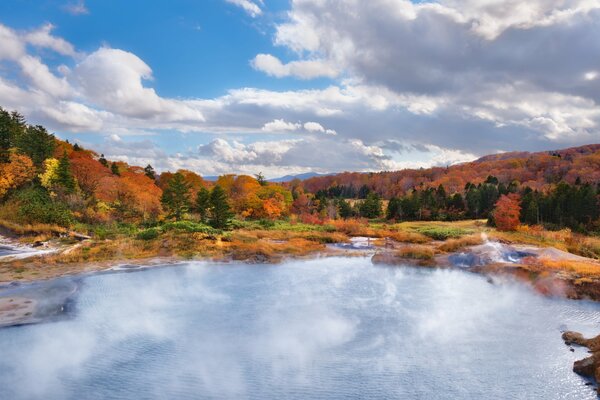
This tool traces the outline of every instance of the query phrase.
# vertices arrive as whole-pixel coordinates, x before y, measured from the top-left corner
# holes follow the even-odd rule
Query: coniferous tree
[[[103,166],[108,168],[108,162],[105,157],[104,154],[101,154],[100,158],[98,160]]]
[[[216,185],[213,189],[211,193],[210,201],[211,205],[211,213],[210,224],[215,228],[220,229],[224,229],[228,227],[233,216],[233,214],[228,203],[226,193],[220,185]]]
[[[373,218],[378,218],[382,213],[382,205],[381,201],[379,197],[375,192],[371,192],[363,202],[359,205],[360,215],[363,217],[372,219]]]
[[[339,215],[341,218],[346,219],[352,217],[353,213],[353,211],[351,206],[347,201],[343,199],[339,199],[337,203]]]
[[[116,162],[113,162],[111,165],[111,171],[113,175],[121,176],[120,175],[120,173],[119,168]]]
[[[15,139],[15,147],[22,153],[30,157],[36,166],[40,167],[46,159],[52,157],[56,146],[56,143],[54,135],[48,133],[44,127],[39,125],[35,126],[28,126],[20,136]]]
[[[195,208],[196,212],[200,215],[200,221],[204,223],[206,222],[208,217],[211,206],[211,197],[210,192],[205,188],[203,187],[198,191],[195,203]]]
[[[268,183],[265,177],[262,172],[259,172],[259,173],[255,175],[255,177],[258,182],[261,186],[267,186]]]
[[[169,181],[166,188],[164,190],[161,198],[161,202],[164,208],[168,211],[169,216],[181,221],[189,209],[190,204],[189,195],[189,187],[185,180],[184,176],[180,173],[176,173]]]
[[[156,180],[156,176],[154,168],[149,164],[144,168],[145,175],[149,178],[154,181]]]
[[[62,157],[59,160],[58,165],[56,171],[56,183],[64,187],[66,193],[73,193],[76,188],[76,183],[74,178],[71,172],[70,161],[65,150]]]

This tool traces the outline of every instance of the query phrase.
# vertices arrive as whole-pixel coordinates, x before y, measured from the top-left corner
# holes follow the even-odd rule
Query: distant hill
[[[303,181],[304,189],[308,192],[315,193],[320,190],[327,190],[331,188],[353,192],[365,187],[378,193],[385,198],[404,195],[415,188],[437,187],[442,184],[449,193],[462,192],[467,183],[478,184],[484,182],[488,176],[493,176],[504,184],[515,182],[540,190],[547,190],[562,181],[572,184],[578,181],[595,185],[600,184],[600,143],[577,147],[539,152],[512,152],[489,155],[474,161],[446,167],[434,167],[426,169],[410,169],[372,173],[346,172],[334,175],[311,177]]]
[[[269,182],[280,183],[289,182],[295,179],[305,180],[311,178],[315,177],[326,176],[330,174],[321,174],[313,172],[309,172],[307,173],[300,174],[294,175],[287,175],[282,177],[271,179],[269,179]]]

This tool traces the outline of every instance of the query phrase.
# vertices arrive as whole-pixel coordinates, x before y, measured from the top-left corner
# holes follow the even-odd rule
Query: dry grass
[[[600,264],[592,262],[568,260],[554,260],[546,258],[540,258],[534,262],[543,269],[555,271],[562,271],[575,274],[581,277],[592,278],[596,278],[600,277]]]
[[[543,247],[554,247],[558,249],[582,256],[590,258],[600,259],[600,238],[591,236],[587,236],[575,233],[568,229],[556,231],[549,231],[537,226],[521,226],[514,232],[510,232],[490,231],[489,236],[494,239],[500,240],[505,242],[527,244]]]
[[[0,219],[0,226],[10,231],[20,235],[43,235],[62,234],[67,232],[66,228],[57,225],[43,224],[20,224],[9,221],[4,219]]]
[[[420,260],[431,260],[435,257],[435,252],[433,248],[429,246],[412,245],[408,245],[401,248],[395,253],[399,257]]]
[[[483,243],[483,240],[480,234],[475,234],[466,236],[456,239],[450,239],[441,244],[438,249],[444,252],[455,252],[462,249],[466,247],[479,245]]]

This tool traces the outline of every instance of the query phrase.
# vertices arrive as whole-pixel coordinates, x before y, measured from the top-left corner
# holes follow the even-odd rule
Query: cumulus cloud
[[[52,24],[21,32],[0,24],[0,105],[22,111],[33,122],[42,123],[57,131],[115,133],[124,139],[113,155],[138,164],[160,157],[158,168],[169,169],[184,167],[210,174],[263,171],[273,176],[286,172],[396,169],[456,163],[499,150],[538,150],[598,141],[600,120],[599,37],[600,0],[464,1],[413,2],[402,0],[345,1],[343,6],[337,0],[293,0],[283,19],[276,23],[272,42],[287,54],[285,62],[265,50],[250,61],[252,67],[273,77],[324,78],[327,84],[314,88],[304,81],[301,89],[271,90],[254,87],[231,88],[220,97],[183,99],[165,97],[153,88],[153,67],[132,52],[105,46],[84,54],[54,33]],[[229,0],[255,17],[263,13],[263,2]],[[178,135],[182,140],[168,142],[168,150],[158,152],[152,135]],[[197,133],[192,145],[185,144],[192,137],[182,135]],[[145,140],[131,139],[131,135],[145,135]],[[60,62],[46,60],[48,53]],[[282,135],[274,141],[272,134]]]
[[[284,77],[293,76],[302,79],[311,79],[321,77],[335,78],[339,74],[337,70],[327,63],[321,60],[313,60],[293,61],[284,65],[277,57],[268,54],[259,54],[250,62],[254,69],[265,72],[269,75],[280,78]]]
[[[228,3],[233,4],[241,8],[248,14],[252,17],[256,17],[262,14],[262,10],[258,4],[262,4],[262,0],[255,1],[247,0],[224,0]]]

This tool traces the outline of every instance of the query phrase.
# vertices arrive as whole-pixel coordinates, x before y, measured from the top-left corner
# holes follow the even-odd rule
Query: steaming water
[[[571,371],[573,361],[584,356],[583,349],[572,353],[560,340],[561,329],[579,330],[588,335],[600,333],[600,308],[597,304],[544,298],[517,284],[492,285],[483,277],[459,271],[372,266],[368,258],[333,258],[291,262],[278,266],[189,264],[185,266],[150,269],[142,272],[98,275],[86,278],[79,294],[73,319],[0,330],[0,399],[210,399],[215,398],[256,399],[524,399],[595,399],[594,391]]]

